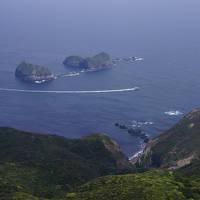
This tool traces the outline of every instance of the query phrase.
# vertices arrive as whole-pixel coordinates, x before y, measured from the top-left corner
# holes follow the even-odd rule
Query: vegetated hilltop
[[[57,196],[61,196],[65,193],[86,182],[94,178],[110,174],[115,174],[129,172],[132,170],[132,166],[124,155],[120,150],[118,145],[106,135],[98,134],[80,139],[67,139],[63,137],[52,135],[42,135],[29,133],[8,128],[0,128],[0,184],[10,187],[16,187],[18,191],[27,193],[41,197],[51,198]]]
[[[78,68],[82,69],[95,70],[107,68],[111,66],[112,64],[112,60],[109,54],[108,54],[104,52],[98,54],[91,57],[83,58],[79,56],[70,56],[65,59],[63,63],[66,67]]]
[[[56,77],[54,75],[47,67],[42,67],[44,66],[29,64],[31,63],[21,62],[23,63],[19,64],[15,71],[15,76],[20,79],[27,82],[36,82],[40,83],[52,80]]]

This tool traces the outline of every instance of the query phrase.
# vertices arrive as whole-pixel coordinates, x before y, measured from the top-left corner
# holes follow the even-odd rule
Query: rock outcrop
[[[186,166],[190,164],[195,161],[200,159],[200,109],[195,109],[186,115],[173,127],[169,130],[157,137],[149,141],[142,155],[138,158],[137,162],[137,166],[144,168],[157,167],[167,168],[172,169],[178,169]]]

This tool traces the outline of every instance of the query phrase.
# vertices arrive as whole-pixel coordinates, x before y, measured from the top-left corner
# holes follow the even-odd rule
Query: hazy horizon
[[[200,34],[199,21],[199,13],[200,1],[188,1],[184,0],[166,1],[152,0],[148,1],[142,0],[103,0],[99,1],[89,0],[57,0],[1,0],[0,5],[0,42],[0,46],[10,49],[14,48],[23,49],[30,51],[41,51],[58,52],[75,53],[78,51],[85,54],[102,50],[117,54],[121,54],[121,49],[123,49],[125,55],[130,52],[141,54],[150,51],[154,51],[159,54],[161,47],[163,52],[165,51],[174,53],[180,50],[186,46],[193,46],[196,51],[198,47],[192,42]]]

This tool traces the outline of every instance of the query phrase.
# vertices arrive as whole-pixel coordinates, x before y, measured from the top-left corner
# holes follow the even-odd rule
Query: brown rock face
[[[194,161],[200,159],[200,109],[198,108],[192,111],[186,115],[173,127],[164,133],[150,141],[147,145],[142,155],[138,158],[137,163],[138,166],[146,168],[153,167],[160,167],[173,169],[177,169],[185,166],[190,164]]]

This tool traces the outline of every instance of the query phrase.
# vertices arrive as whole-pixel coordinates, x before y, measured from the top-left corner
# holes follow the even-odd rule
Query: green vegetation
[[[176,174],[176,178],[177,180],[182,182],[184,185],[185,186],[184,191],[185,196],[189,199],[191,198],[192,199],[199,200],[200,198],[200,160],[195,160],[190,164],[184,167],[177,170],[175,174]]]
[[[47,80],[51,80],[55,77],[54,76],[51,71],[47,68],[42,66],[30,64],[25,62],[22,62],[16,69],[15,73],[16,77],[17,77],[25,81],[32,81],[30,82],[38,81]]]
[[[63,64],[69,67],[82,68],[86,67],[85,59],[81,58],[83,57],[77,56],[71,56],[67,57],[64,61]]]
[[[82,139],[65,139],[67,138],[51,135],[45,135],[33,134],[15,130],[16,129],[4,128],[0,128],[0,179],[3,183],[7,183],[9,187],[11,186],[15,186],[15,192],[21,192],[28,193],[36,196],[48,198],[57,197],[61,197],[67,192],[84,183],[94,178],[104,175],[122,173],[131,171],[131,165],[115,144],[106,136],[97,134],[91,137],[86,137]]]
[[[133,174],[113,176],[108,176],[96,179],[84,185],[76,192],[67,194],[67,200],[106,200],[110,199],[115,200],[184,200],[185,198],[182,192],[183,188],[183,184],[175,180],[173,174],[166,171],[153,170],[153,171],[143,173],[139,174]]]
[[[107,67],[111,65],[111,60],[110,56],[106,53],[102,52],[102,53],[96,55],[92,57],[86,58],[86,61],[88,68],[102,68]]]
[[[0,128],[0,199],[5,200],[92,200],[196,200],[200,200],[200,153],[199,140],[200,136],[199,132],[200,128],[200,110],[196,109],[187,115],[176,125],[171,129],[162,135],[150,141],[143,155],[138,161],[134,172],[133,167],[122,153],[118,144],[107,136],[102,134],[91,135],[80,139],[68,139],[59,136],[34,134],[7,128]],[[143,171],[139,173],[135,171]]]
[[[111,58],[108,53],[102,52],[92,57],[84,58],[83,58],[79,56],[72,56],[68,57],[64,60],[63,64],[68,67],[80,68],[93,69],[99,69],[111,66],[112,64]]]

